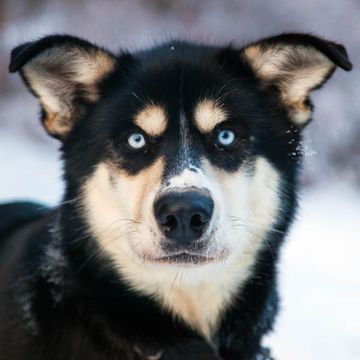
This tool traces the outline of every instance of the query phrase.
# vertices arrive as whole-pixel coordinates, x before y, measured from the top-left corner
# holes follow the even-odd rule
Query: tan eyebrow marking
[[[144,107],[135,117],[135,124],[137,125],[149,135],[152,136],[159,136],[166,130],[167,124],[167,118],[165,109],[161,106],[152,104]]]
[[[217,104],[215,100],[207,99],[200,101],[197,105],[195,109],[195,123],[199,130],[206,133],[210,132],[220,123],[226,120],[227,116],[225,111]]]

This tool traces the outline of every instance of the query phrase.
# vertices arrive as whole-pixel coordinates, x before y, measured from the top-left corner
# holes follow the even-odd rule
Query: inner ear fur
[[[74,123],[81,115],[84,109],[81,104],[85,101],[94,102],[99,98],[98,83],[114,70],[117,58],[108,51],[79,38],[65,35],[55,35],[45,37],[37,41],[23,44],[13,49],[9,68],[10,72],[19,71],[25,83],[39,100],[43,111],[43,123],[47,131],[53,136],[59,138],[64,138],[71,129]]]
[[[336,68],[338,66],[347,71],[351,70],[352,65],[348,58],[346,50],[343,46],[311,35],[299,34],[285,34],[268,38],[252,44],[241,50],[241,56],[250,66],[265,87],[275,86],[279,92],[281,102],[288,110],[291,121],[298,126],[302,126],[306,124],[311,117],[311,106],[309,100],[309,93],[313,90],[320,87],[332,74]]]

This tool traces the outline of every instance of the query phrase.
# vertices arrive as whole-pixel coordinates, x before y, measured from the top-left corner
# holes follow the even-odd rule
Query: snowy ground
[[[359,254],[360,246],[360,193],[349,185],[343,184],[339,181],[335,183],[322,183],[314,189],[304,192],[297,221],[284,249],[281,267],[281,291],[283,302],[275,333],[267,340],[278,360],[354,360],[360,358],[360,278]],[[1,132],[0,137],[0,163],[3,170],[0,176],[0,201],[24,198],[31,198],[54,204],[59,201],[62,189],[60,179],[60,165],[55,146],[37,145],[32,141],[17,138],[10,132]]]
[[[274,335],[267,342],[272,345],[276,359],[307,360],[351,360],[360,359],[360,264],[359,260],[360,240],[360,193],[349,186],[339,183],[331,184],[323,183],[316,188],[303,194],[298,220],[289,236],[284,250],[281,267],[281,282],[282,310],[278,320]]]

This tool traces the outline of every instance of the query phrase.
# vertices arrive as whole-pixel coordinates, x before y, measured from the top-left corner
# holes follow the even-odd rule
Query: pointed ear
[[[348,58],[345,48],[341,45],[318,38],[310,35],[296,34],[285,34],[279,36],[268,38],[252,44],[246,47],[241,50],[241,58],[248,63],[257,76],[262,82],[265,87],[275,87],[279,92],[281,101],[289,112],[290,118],[294,124],[301,126],[305,125],[311,118],[312,109],[309,100],[309,95],[311,91],[321,86],[332,74],[337,66],[347,71],[351,70],[352,65]]]
[[[55,35],[46,37],[34,42],[26,43],[15,48],[11,54],[10,72],[19,71],[25,83],[39,100],[43,111],[43,123],[48,132],[53,136],[59,138],[64,138],[71,129],[74,123],[84,110],[82,103],[96,101],[98,97],[98,83],[115,69],[116,61],[115,56],[105,50],[78,38],[64,35]]]

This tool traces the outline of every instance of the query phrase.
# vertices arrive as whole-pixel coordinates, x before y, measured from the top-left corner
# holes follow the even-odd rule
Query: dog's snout
[[[159,199],[155,204],[155,215],[158,222],[159,226],[166,235],[168,239],[181,242],[189,242],[199,239],[203,234],[212,216],[214,206],[214,202],[210,197],[195,191],[189,192],[177,192],[169,193]]]

